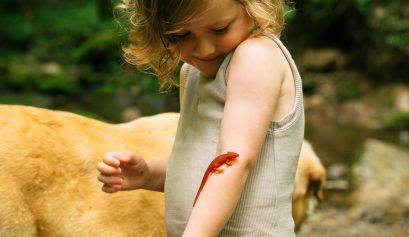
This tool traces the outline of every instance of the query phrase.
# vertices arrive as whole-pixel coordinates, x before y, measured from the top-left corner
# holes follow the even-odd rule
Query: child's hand
[[[97,165],[97,169],[100,173],[98,176],[98,180],[103,183],[102,190],[108,193],[113,193],[119,191],[137,189],[144,187],[149,178],[149,169],[145,160],[141,158],[129,153],[113,152],[109,152],[104,155],[103,161]]]

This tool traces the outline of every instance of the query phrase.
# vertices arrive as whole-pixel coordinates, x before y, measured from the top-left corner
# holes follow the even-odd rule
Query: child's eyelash
[[[223,33],[227,31],[229,27],[229,25],[226,26],[222,28],[216,29],[212,29],[213,32],[218,33]]]
[[[228,24],[227,26],[226,26],[222,28],[215,29],[211,29],[211,31],[217,34],[221,34],[226,32],[228,30],[229,26]],[[179,39],[181,40],[186,39],[190,36],[190,32],[188,31],[189,32],[180,33],[176,33],[175,36]]]
[[[189,38],[190,32],[187,32],[183,33],[179,33],[174,35],[179,39],[186,39],[188,36]]]

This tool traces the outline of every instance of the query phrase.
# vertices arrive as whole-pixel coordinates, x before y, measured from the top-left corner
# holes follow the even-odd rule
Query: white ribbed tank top
[[[257,162],[248,178],[235,211],[219,235],[228,237],[239,236],[260,237],[264,236],[295,237],[291,206],[295,174],[304,134],[304,118],[302,84],[298,70],[289,52],[278,38],[271,37],[281,49],[287,60],[292,70],[295,82],[296,96],[293,111],[280,121],[271,123],[269,128]],[[206,78],[201,76],[199,71],[193,67],[188,67],[185,83],[184,101],[181,110],[177,133],[171,156],[168,162],[165,185],[165,200],[167,232],[169,237],[180,237],[184,231],[192,209],[193,201],[202,179],[204,173],[210,163],[214,159],[220,131],[220,125],[224,107],[226,87],[225,73],[233,52],[225,58],[215,78]]]

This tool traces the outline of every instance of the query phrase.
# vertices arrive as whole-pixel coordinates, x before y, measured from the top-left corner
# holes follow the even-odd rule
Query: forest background
[[[177,111],[178,107],[174,89],[170,94],[158,94],[158,86],[153,76],[139,73],[125,63],[121,56],[121,46],[127,43],[127,32],[113,20],[113,5],[119,1],[101,0],[90,1],[32,0],[28,1],[18,0],[13,1],[3,0],[0,4],[0,103],[30,104],[73,111],[113,122],[122,121],[117,109],[132,106],[138,107],[143,116],[167,110]],[[303,54],[315,49],[330,48],[342,52],[342,68],[359,73],[359,80],[364,79],[373,84],[407,82],[408,73],[409,29],[408,5],[405,1],[353,0],[340,1],[334,0],[298,0],[292,2],[286,17],[287,23],[282,38],[299,63],[302,73],[317,69],[312,62],[301,63]],[[338,92],[340,99],[355,99],[361,96],[363,92],[359,87],[357,78],[345,78]],[[306,75],[304,78],[306,93],[313,92],[316,83]],[[338,69],[334,63],[341,59],[335,58],[333,62],[318,68],[318,71],[327,72]],[[118,104],[110,106],[113,97]]]

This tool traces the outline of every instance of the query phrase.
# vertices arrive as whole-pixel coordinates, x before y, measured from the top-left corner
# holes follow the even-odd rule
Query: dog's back
[[[103,193],[100,189],[101,185],[96,179],[97,175],[96,166],[106,151],[130,151],[147,159],[164,159],[170,152],[176,128],[178,115],[170,113],[148,118],[142,118],[128,124],[112,125],[69,113],[22,106],[0,106],[0,179],[0,236],[150,236],[164,236],[162,194],[143,190],[119,193],[111,195]]]

